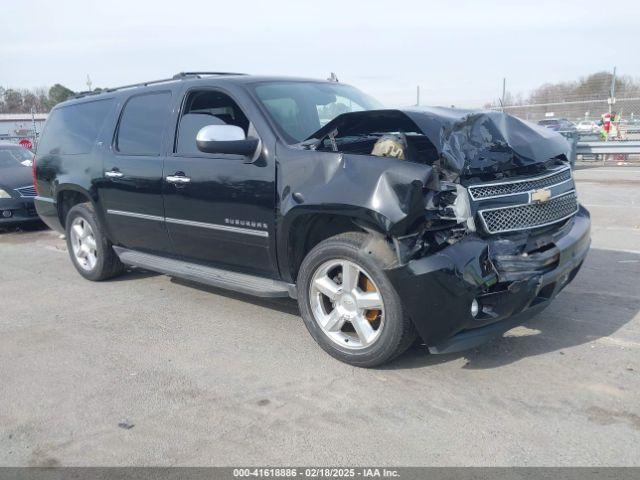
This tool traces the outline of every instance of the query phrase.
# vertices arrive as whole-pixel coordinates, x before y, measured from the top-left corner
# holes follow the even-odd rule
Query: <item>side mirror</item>
[[[246,138],[243,128],[232,125],[208,125],[199,130],[196,137],[196,143],[198,148],[201,152],[215,154],[230,154],[239,155],[247,157],[253,157],[259,144],[259,139],[250,137]]]

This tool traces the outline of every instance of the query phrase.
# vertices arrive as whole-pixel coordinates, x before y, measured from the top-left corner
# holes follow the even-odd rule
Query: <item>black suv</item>
[[[98,282],[120,274],[130,265],[263,297],[296,297],[306,326],[319,345],[335,358],[359,366],[377,366],[400,354],[420,336],[433,354],[470,348],[515,326],[540,310],[576,275],[589,249],[589,213],[579,205],[567,157],[569,146],[559,134],[501,113],[451,109],[387,110],[357,89],[336,82],[199,72],[179,74],[169,79],[79,96],[56,107],[50,114],[34,161],[37,212],[48,225],[65,233],[71,259],[81,276]]]

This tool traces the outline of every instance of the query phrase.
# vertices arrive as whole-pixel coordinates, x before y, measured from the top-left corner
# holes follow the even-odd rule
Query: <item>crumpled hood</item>
[[[320,139],[337,129],[339,137],[380,132],[411,132],[422,133],[432,142],[442,160],[442,167],[461,176],[488,174],[547,161],[560,155],[564,155],[569,158],[570,147],[567,141],[559,134],[545,128],[504,113],[493,111],[467,110],[435,107],[429,108],[394,110],[378,110],[346,113],[339,116],[309,137],[309,139]]]

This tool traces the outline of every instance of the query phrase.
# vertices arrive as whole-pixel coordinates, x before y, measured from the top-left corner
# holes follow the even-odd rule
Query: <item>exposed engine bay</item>
[[[565,139],[553,131],[500,112],[437,108],[427,108],[418,110],[378,110],[346,113],[338,116],[303,142],[302,146],[320,151],[329,151],[370,155],[393,156],[397,158],[401,150],[405,160],[428,165],[440,165],[442,171],[450,175],[463,177],[477,175],[486,181],[495,180],[515,169],[544,162],[561,155],[568,159],[570,149]],[[394,155],[375,144],[379,142],[388,146],[393,145],[398,152]]]
[[[404,160],[408,156],[414,156],[410,155],[409,148],[406,136],[403,132],[396,134],[385,134],[377,140],[370,154],[376,156],[399,158],[397,159]]]
[[[520,253],[526,253],[526,240],[531,232],[543,233],[548,226],[561,222],[576,213],[578,207],[568,162],[570,148],[565,139],[552,131],[499,112],[485,112],[440,108],[416,110],[382,110],[347,113],[337,117],[301,144],[303,148],[340,154],[387,158],[431,167],[432,173],[422,187],[422,215],[411,220],[403,235],[392,235],[401,262],[454,244],[471,233],[486,237],[509,233],[512,238],[521,238]],[[531,193],[540,190],[539,195],[546,195],[549,186],[548,198],[532,198]]]

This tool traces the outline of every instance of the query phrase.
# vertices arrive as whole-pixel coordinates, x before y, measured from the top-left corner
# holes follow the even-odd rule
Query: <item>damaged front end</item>
[[[542,310],[577,274],[588,251],[590,242],[590,219],[587,211],[581,207],[579,211],[561,226],[541,234],[501,235],[491,238],[475,233],[466,236],[457,242],[433,254],[411,259],[404,265],[388,270],[389,277],[403,299],[406,310],[433,353],[449,353],[475,346],[494,336],[501,334]]]
[[[370,220],[393,246],[398,261],[386,271],[422,337],[433,352],[451,352],[474,346],[491,336],[500,334],[539,311],[576,275],[588,251],[590,224],[588,212],[579,205],[568,159],[569,146],[563,137],[551,131],[498,112],[480,112],[438,108],[421,110],[382,110],[342,114],[298,146],[302,149],[339,155],[341,172],[325,173],[326,183],[341,185],[346,189],[357,187],[357,182],[344,180],[360,174],[360,193],[349,192],[351,199],[364,194],[363,204],[372,212]],[[354,159],[362,155],[372,162],[370,170]],[[339,199],[345,193],[338,187],[335,198]],[[376,159],[383,157],[390,163],[382,164]]]

